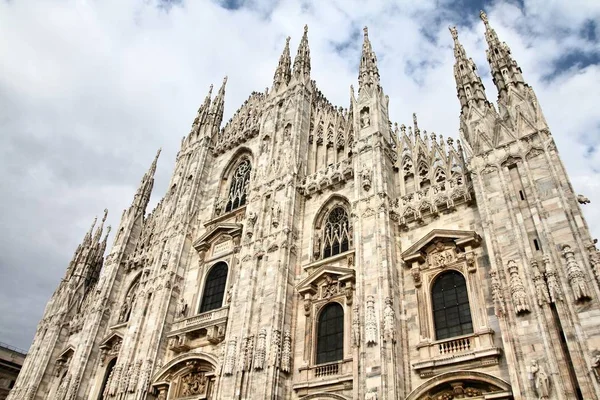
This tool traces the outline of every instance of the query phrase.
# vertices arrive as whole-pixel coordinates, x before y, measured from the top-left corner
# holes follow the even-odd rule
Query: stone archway
[[[192,397],[206,399],[211,399],[214,394],[217,379],[216,370],[217,362],[216,358],[211,355],[203,353],[196,353],[194,354],[186,354],[175,358],[162,367],[154,376],[152,385],[158,392],[158,400],[176,399]]]
[[[502,399],[506,400],[513,399],[511,387],[507,382],[501,379],[485,373],[474,371],[454,371],[435,376],[424,383],[415,389],[407,396],[406,400],[431,400],[439,398],[450,399],[466,398],[469,399],[482,399],[487,398],[492,394],[494,399]]]

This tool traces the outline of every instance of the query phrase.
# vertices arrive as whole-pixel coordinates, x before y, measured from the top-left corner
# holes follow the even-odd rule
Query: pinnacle
[[[379,88],[380,86],[376,55],[373,50],[368,35],[368,27],[363,27],[364,37],[359,74],[359,94],[363,88],[372,86]]]
[[[294,62],[293,67],[293,74],[294,78],[298,79],[303,78],[309,78],[311,69],[310,55],[310,51],[308,41],[308,27],[306,24],[304,28],[304,33],[300,42]]]
[[[282,85],[288,84],[291,78],[291,60],[289,46],[290,39],[289,35],[286,39],[285,47],[279,59],[278,65],[274,75],[274,81],[273,85],[274,91]]]

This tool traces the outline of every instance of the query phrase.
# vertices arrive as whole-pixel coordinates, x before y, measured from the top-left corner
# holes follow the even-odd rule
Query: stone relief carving
[[[240,354],[241,358],[241,371],[248,371],[251,369],[253,352],[254,348],[254,335],[249,335],[251,336],[244,337],[242,341],[242,346]]]
[[[281,370],[284,372],[289,373],[291,369],[291,334],[289,330],[285,330],[284,334],[281,358]]]
[[[551,259],[549,255],[543,255],[543,262],[545,270],[544,273],[550,297],[552,304],[563,300],[562,290],[557,277]]]
[[[225,363],[223,368],[223,372],[225,375],[229,375],[233,374],[235,362],[236,353],[237,337],[234,337],[228,341],[227,349],[225,359]]]
[[[562,254],[566,261],[566,266],[567,278],[571,287],[575,301],[589,300],[591,297],[585,278],[584,274],[579,265],[575,259],[574,253],[569,245],[564,245],[562,248]]]
[[[354,172],[352,164],[352,158],[350,157],[335,164],[330,165],[326,168],[318,171],[315,173],[305,177],[298,187],[299,191],[306,196],[308,196],[320,191],[324,190],[334,185],[334,184],[347,181],[354,176]]]
[[[366,304],[365,327],[365,337],[367,345],[373,345],[377,343],[377,326],[374,304],[374,297],[370,295],[367,298]]]
[[[279,367],[280,363],[281,345],[281,332],[278,330],[273,330],[272,334],[271,343],[271,354],[270,356],[271,360],[271,364],[275,367]]]
[[[597,239],[593,239],[595,240],[590,240],[586,242],[585,246],[588,252],[589,260],[595,275],[597,281],[600,282],[600,253],[596,247]]]
[[[524,286],[520,277],[517,264],[514,260],[509,260],[507,264],[507,268],[510,276],[510,286],[513,303],[515,310],[517,314],[525,313],[530,311]]]
[[[537,360],[533,360],[530,367],[531,375],[535,392],[539,399],[540,400],[548,400],[550,395],[550,380],[543,366],[539,364]]]
[[[134,393],[137,385],[141,367],[142,365],[142,360],[138,360],[134,365],[129,380],[127,388],[128,393]]]
[[[533,258],[530,263],[530,267],[532,271],[534,285],[536,292],[537,303],[541,307],[545,304],[549,304],[551,301],[546,284],[541,273],[540,272],[537,261]]]
[[[498,280],[497,272],[494,268],[490,272],[492,292],[492,297],[493,297],[496,314],[498,316],[505,315],[506,311],[505,308],[505,304],[499,279]]]
[[[357,304],[356,303],[353,309],[352,330],[353,347],[359,347],[360,345],[360,326],[359,305]]]
[[[383,326],[384,326],[384,334],[385,340],[389,340],[395,343],[395,312],[393,308],[393,302],[391,297],[386,297],[385,302]]]
[[[267,332],[265,328],[262,328],[259,332],[257,341],[255,354],[254,361],[254,369],[259,370],[264,368],[266,353],[266,340]]]

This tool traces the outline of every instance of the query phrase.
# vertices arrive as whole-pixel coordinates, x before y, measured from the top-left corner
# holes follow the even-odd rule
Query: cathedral
[[[482,11],[490,70],[498,92],[497,103],[489,102],[474,63],[459,41],[456,28],[449,29],[454,43],[454,74],[460,110],[460,141],[422,130],[415,115],[408,126],[390,123],[387,97],[381,85],[377,59],[365,27],[357,90],[351,86],[348,108],[331,105],[312,79],[307,27],[292,61],[288,37],[276,68],[272,86],[263,92],[253,92],[228,122],[222,124],[227,78],[213,96],[211,87],[181,145],[167,192],[152,211],[147,210],[159,154],[143,177],[132,202],[123,213],[106,258],[108,227],[93,224],[76,250],[63,278],[47,305],[10,400],[287,399],[317,400],[584,399],[600,399],[600,255],[579,207],[590,200],[574,193],[541,107],[507,44],[501,41]]]

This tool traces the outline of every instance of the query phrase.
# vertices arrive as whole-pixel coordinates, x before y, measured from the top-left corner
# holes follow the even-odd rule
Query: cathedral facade
[[[143,178],[130,207],[124,211],[113,244],[106,257],[107,235],[101,226],[89,229],[47,307],[10,399],[96,400],[237,399],[598,399],[600,395],[600,256],[579,207],[588,200],[574,193],[537,99],[506,44],[501,42],[482,11],[490,69],[499,94],[496,105],[488,101],[480,77],[452,27],[455,60],[454,73],[460,107],[460,141],[423,131],[415,118],[408,127],[390,123],[387,98],[381,86],[376,58],[365,27],[357,90],[351,87],[349,108],[330,105],[311,78],[311,61],[306,27],[293,62],[287,40],[269,91],[254,93],[222,127],[226,79],[213,99],[212,86],[182,144],[167,192],[153,211],[146,213],[159,154]]]

